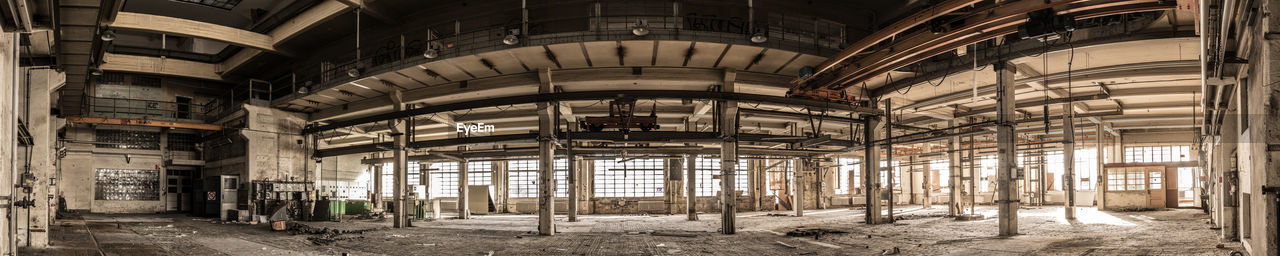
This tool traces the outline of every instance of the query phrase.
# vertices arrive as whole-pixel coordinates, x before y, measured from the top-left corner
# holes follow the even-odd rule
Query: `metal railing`
[[[669,40],[702,41],[750,45],[822,56],[834,55],[845,47],[845,25],[823,19],[787,17],[776,14],[763,15],[752,18],[744,7],[739,17],[725,17],[681,12],[668,2],[665,6],[647,8],[629,8],[625,6],[601,6],[597,8],[582,8],[581,12],[589,15],[547,15],[551,18],[538,19],[532,13],[527,21],[521,20],[517,14],[515,20],[494,18],[511,12],[503,10],[495,11],[487,15],[425,25],[415,24],[406,25],[403,32],[376,40],[361,40],[361,46],[341,55],[336,55],[295,68],[289,75],[272,81],[276,85],[270,93],[272,99],[286,99],[303,86],[314,92],[372,74],[389,71],[427,62],[423,53],[429,49],[438,50],[435,59],[444,59],[504,49],[540,45],[592,41],[636,40]],[[593,1],[557,1],[552,3],[525,9],[529,13],[551,12],[557,9],[595,6]],[[518,33],[518,43],[511,45],[504,43],[502,39],[513,32]],[[638,37],[631,31],[642,23],[649,33]],[[753,42],[751,38],[758,34],[767,40]],[[437,76],[430,70],[423,70],[430,76]],[[695,6],[705,10],[713,7]],[[513,10],[518,14],[522,9]]]
[[[161,120],[183,120],[203,122],[207,122],[222,110],[222,106],[219,101],[213,100],[204,104],[187,103],[147,100],[99,97],[88,97],[87,105],[89,116],[98,117]]]

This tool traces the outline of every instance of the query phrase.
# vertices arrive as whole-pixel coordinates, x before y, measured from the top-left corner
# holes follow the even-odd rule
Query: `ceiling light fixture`
[[[520,29],[511,29],[509,33],[502,39],[502,42],[507,45],[515,45],[519,43],[519,39],[518,36],[520,33]]]
[[[90,74],[94,76],[100,76],[103,74],[103,70],[98,67],[91,67],[90,70]]]
[[[111,30],[106,30],[100,35],[100,39],[103,41],[112,41],[117,38],[116,37],[115,33]]]
[[[347,75],[353,78],[355,78],[359,77],[360,73],[359,70],[355,69],[356,68],[352,68],[347,70]]]
[[[439,50],[440,46],[439,46],[438,42],[432,42],[428,44],[428,48],[423,54],[424,57],[429,59],[433,59],[438,57],[440,52]]]
[[[297,88],[297,93],[300,94],[308,94],[309,92],[309,88],[307,87],[301,87]]]
[[[758,44],[767,42],[768,38],[765,34],[761,32],[757,32],[750,37],[750,42]]]
[[[647,29],[647,21],[643,19],[639,19],[632,27],[632,31],[635,36],[636,36],[642,37],[647,35],[651,32]]]

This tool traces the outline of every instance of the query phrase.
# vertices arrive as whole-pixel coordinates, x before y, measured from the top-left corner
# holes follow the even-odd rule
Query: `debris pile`
[[[847,232],[843,231],[827,229],[819,228],[806,228],[800,227],[786,233],[787,236],[794,237],[814,237],[814,239],[820,239],[821,235],[832,234],[842,234]]]
[[[314,227],[304,224],[295,222],[289,224],[287,230],[291,231],[293,235],[308,234],[314,235],[307,238],[311,242],[316,245],[329,245],[335,242],[345,240],[362,239],[364,238],[363,234],[368,231],[382,230],[386,228],[375,228],[352,230],[335,229],[327,227],[319,228]],[[347,236],[343,237],[344,234],[359,234],[359,236]]]

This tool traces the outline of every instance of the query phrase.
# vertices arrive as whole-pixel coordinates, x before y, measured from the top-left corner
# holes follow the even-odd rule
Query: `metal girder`
[[[1114,77],[1121,78],[1137,75],[1182,73],[1190,75],[1199,73],[1199,61],[1190,60],[1188,61],[1163,61],[1107,66],[1072,71],[1072,76],[1081,77],[1087,76],[1093,79],[1098,79]],[[941,104],[973,96],[971,91],[965,90],[926,99],[902,106],[896,109],[912,109]],[[1015,80],[1015,85],[1021,85],[1033,82],[1048,80],[1052,83],[1058,80],[1067,79],[1066,71],[1047,75],[1034,77],[1027,77]],[[986,85],[978,87],[979,95],[986,95],[994,93],[995,85]]]
[[[66,117],[68,122],[75,123],[98,124],[124,125],[133,126],[146,126],[153,127],[176,128],[194,129],[199,130],[217,131],[222,129],[223,127],[213,124],[192,123],[167,121],[148,120],[136,119],[114,118],[84,117],[76,116]]]
[[[1055,98],[1044,100],[1036,100],[1020,102],[1016,104],[1015,108],[1022,108],[1046,105],[1062,104],[1066,103],[1086,101],[1107,99],[1110,95],[1102,94],[1097,94],[1093,95],[1074,96],[1069,98]],[[976,108],[966,112],[956,113],[954,117],[963,117],[975,115],[983,113],[992,112],[996,110],[996,106],[988,106],[990,107]]]
[[[824,87],[831,89],[843,89],[857,84],[868,79],[936,55],[967,45],[1015,32],[1017,26],[1026,22],[1025,14],[1033,11],[1056,7],[1078,2],[1073,0],[1059,1],[1024,0],[1013,2],[1008,2],[986,10],[979,10],[964,20],[965,27],[943,33],[935,34],[928,31],[922,31],[906,37],[881,51],[874,52],[855,61],[844,68],[835,79],[825,83]],[[1078,18],[1102,12],[1113,14],[1150,10],[1149,1],[1131,0],[1129,1],[1112,1],[1097,3],[1091,1],[1082,6],[1071,6],[1059,12],[1076,14]],[[1117,7],[1099,9],[1091,6],[1104,5]],[[1165,7],[1170,9],[1175,6],[1170,3]]]
[[[618,90],[616,91],[595,91],[548,93],[512,96],[437,105],[374,115],[342,121],[336,121],[326,125],[308,127],[303,130],[303,134],[308,134],[337,129],[343,127],[388,120],[428,114],[468,109],[544,102],[586,100],[599,100],[626,97],[649,99],[663,98],[678,99],[704,99],[725,100],[799,106],[837,110],[850,111],[861,114],[880,115],[883,111],[875,109],[823,101],[775,96],[739,93],[700,91],[666,90]]]
[[[1035,11],[1082,1],[1084,0],[1021,0],[1001,2],[992,7],[976,11],[962,19],[964,26],[944,33],[935,33],[925,30],[908,35],[888,46],[854,61],[838,72],[834,79],[823,83],[821,87],[832,89],[844,89],[866,79],[932,56],[945,51],[949,51],[961,46],[993,38],[1004,34],[1016,32],[1016,27],[1026,22],[1025,14]]]
[[[815,74],[809,78],[817,77],[817,74],[822,74],[837,65],[871,47],[883,41],[891,39],[908,30],[929,21],[960,9],[981,2],[976,0],[950,0],[938,4],[900,20],[863,38],[824,61],[817,66]],[[809,80],[809,79],[803,79],[795,82],[793,86],[798,85],[802,85]]]
[[[717,143],[722,140],[717,132],[689,132],[667,131],[652,131],[650,132],[575,132],[571,135],[575,141],[651,142],[698,142]],[[532,143],[537,141],[538,133],[497,135],[417,141],[408,143],[408,148],[417,149],[480,144],[511,143]],[[384,151],[392,146],[390,142],[385,142],[318,150],[314,153],[316,157],[326,157],[342,155],[378,152]],[[789,144],[802,142],[809,139],[805,138],[788,138],[793,136],[789,136],[765,134],[739,134],[737,139],[741,142],[759,142]],[[851,140],[830,139],[821,144],[825,146],[836,146],[849,147],[855,145]],[[565,138],[566,134],[560,133],[556,138]],[[566,140],[559,143],[567,143]]]

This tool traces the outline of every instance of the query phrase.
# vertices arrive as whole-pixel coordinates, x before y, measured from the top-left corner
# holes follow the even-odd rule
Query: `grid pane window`
[[[982,156],[978,158],[980,181],[979,192],[986,192],[995,191],[994,184],[995,174],[998,167],[998,161],[994,155],[987,156]]]
[[[860,164],[858,159],[848,158],[839,158],[839,167],[837,172],[838,186],[836,189],[836,194],[850,194],[850,191],[857,191],[857,188],[861,186],[860,182],[861,182],[859,174],[860,172]],[[852,179],[852,184],[850,181]]]
[[[514,198],[536,198],[538,193],[538,160],[515,160],[508,162],[508,179],[509,197]],[[567,177],[568,171],[568,165],[567,160],[562,158],[555,161],[554,166],[554,178],[556,182],[556,186],[554,194],[555,197],[567,197],[568,185]]]
[[[421,177],[420,173],[421,165],[416,161],[409,161],[407,164],[407,184],[418,196],[422,196],[425,191],[425,186],[419,185]],[[384,163],[380,168],[381,175],[379,176],[382,180],[383,184],[381,193],[383,197],[393,197],[394,177],[394,168],[393,163]]]
[[[894,169],[893,182],[893,189],[897,190],[901,189],[901,176],[903,169],[900,165],[900,161],[893,161],[892,164]],[[888,179],[889,175],[888,170],[886,167],[886,162],[881,160],[880,165],[882,169],[880,177],[881,186],[888,186]]]
[[[949,159],[937,159],[931,161],[929,168],[935,174],[931,176],[938,181],[938,186],[941,186],[940,191],[944,193],[949,193],[950,189],[949,182],[951,181],[950,174],[950,166]],[[928,183],[932,184],[932,180]]]
[[[1107,174],[1107,190],[1117,191],[1124,190],[1125,186],[1125,170],[1109,170]]]
[[[1150,189],[1162,189],[1163,185],[1162,183],[1163,181],[1161,172],[1152,172],[1149,174],[1150,184]]]
[[[793,178],[794,172],[794,167],[791,160],[766,160],[766,169],[765,171],[768,178],[766,180],[766,195],[776,195],[778,191],[783,191],[790,188],[789,187],[788,181]]]
[[[1146,190],[1146,178],[1145,171],[1141,170],[1130,170],[1126,172],[1126,190]]]
[[[458,197],[458,192],[457,188],[458,184],[458,162],[437,162],[431,164],[428,172],[430,180],[430,194],[433,198],[448,197]]]
[[[721,160],[718,158],[711,158],[697,157],[695,164],[696,186],[696,196],[716,196],[721,190],[721,181],[720,176]],[[747,169],[747,161],[741,158],[735,166],[735,191],[747,191],[748,176]]]
[[[663,159],[632,159],[625,161],[619,160],[596,160],[594,169],[595,179],[595,185],[594,194],[598,197],[659,197],[663,195]]]
[[[1125,147],[1125,161],[1138,163],[1149,162],[1167,162],[1190,161],[1190,146],[1137,146],[1133,147]]]

